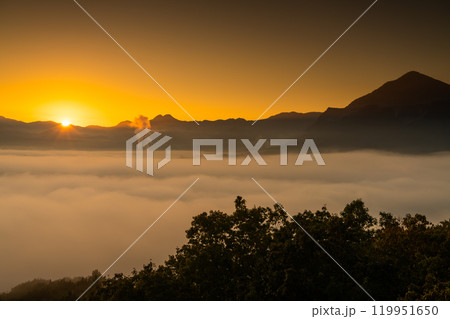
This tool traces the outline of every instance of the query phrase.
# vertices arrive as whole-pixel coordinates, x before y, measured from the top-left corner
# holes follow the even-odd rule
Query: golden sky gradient
[[[78,1],[150,72],[189,112],[197,120],[241,117],[255,120],[373,1],[245,1],[81,1]],[[141,70],[71,0],[15,1],[0,2],[0,115],[24,121],[51,120],[59,122],[66,120],[78,125],[114,125],[142,114],[151,118],[159,114],[171,114],[178,119],[189,120],[188,116]],[[329,107],[344,107],[354,99],[411,70],[415,70],[450,83],[448,30],[450,26],[448,16],[449,4],[444,1],[379,1],[264,117],[286,111],[322,111]]]

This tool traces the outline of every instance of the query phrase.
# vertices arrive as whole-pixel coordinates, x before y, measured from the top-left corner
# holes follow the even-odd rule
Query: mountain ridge
[[[90,126],[84,127],[73,125],[65,129],[58,123],[50,121],[39,121],[27,123],[10,119],[0,116],[0,148],[91,149],[123,149],[125,141],[132,136],[141,128],[150,125],[151,129],[172,137],[173,149],[191,149],[193,138],[239,139],[246,138],[252,140],[263,138],[313,138],[323,151],[343,151],[355,149],[374,149],[412,153],[450,151],[450,85],[417,72],[412,71],[382,85],[373,91],[354,100],[343,108],[329,108],[323,112],[283,112],[258,121],[254,126],[252,121],[240,118],[211,121],[207,120],[195,122],[178,120],[169,114],[159,115],[149,120],[141,115],[138,122],[124,121],[112,127]]]

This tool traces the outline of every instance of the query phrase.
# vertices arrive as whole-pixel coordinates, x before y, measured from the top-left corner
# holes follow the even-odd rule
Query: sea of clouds
[[[280,167],[278,156],[265,157],[268,166],[227,166],[225,162],[202,162],[202,166],[193,166],[189,153],[174,154],[173,160],[152,177],[125,167],[125,152],[37,151],[1,150],[0,155],[0,274],[0,291],[6,291],[18,283],[35,278],[59,278],[69,276],[88,275],[94,269],[104,270],[198,177],[197,182],[109,272],[131,272],[133,267],[139,268],[150,260],[160,264],[183,243],[193,215],[212,210],[232,211],[234,198],[238,195],[243,196],[249,205],[273,206],[273,201],[251,180],[252,176],[292,214],[308,209],[317,210],[326,204],[330,211],[339,213],[348,201],[362,197],[372,214],[377,215],[379,211],[388,211],[400,217],[407,213],[425,213],[433,223],[449,218],[450,153],[428,155],[404,155],[376,152],[357,152],[322,154],[327,166],[318,166],[311,162],[298,166],[293,165],[297,154],[293,154],[287,167]]]

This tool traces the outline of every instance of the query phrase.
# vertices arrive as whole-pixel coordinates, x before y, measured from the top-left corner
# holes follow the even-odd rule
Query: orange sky
[[[312,62],[321,53],[370,5],[371,1],[344,1],[252,2],[170,1],[79,1],[189,112],[196,120],[238,117],[256,119]],[[24,121],[47,120],[61,121],[66,119],[77,125],[114,125],[142,114],[151,118],[159,114],[171,114],[178,119],[189,120],[188,116],[141,70],[71,1],[1,1],[0,9],[0,115]],[[450,83],[448,30],[450,25],[447,14],[449,5],[442,1],[379,1],[316,65],[264,117],[286,111],[322,111],[331,106],[344,107],[352,100],[412,69]]]

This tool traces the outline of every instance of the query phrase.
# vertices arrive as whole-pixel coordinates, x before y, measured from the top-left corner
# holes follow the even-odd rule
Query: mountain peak
[[[130,127],[133,123],[131,121],[127,120],[126,121],[122,121],[115,126],[116,127]]]
[[[448,84],[416,71],[409,71],[397,79],[392,81],[387,82],[385,85],[388,84],[395,84],[399,85],[401,84],[410,86],[419,85],[429,85],[427,86],[434,85],[442,85],[440,84],[448,85]]]
[[[410,105],[417,105],[437,101],[450,99],[450,85],[441,81],[415,71],[410,71],[395,80],[387,82],[377,89],[372,92],[353,101],[348,107],[352,109],[360,107],[372,105],[385,106]]]
[[[160,114],[158,115],[154,118],[151,120],[149,121],[179,121],[172,116],[173,115],[168,114],[162,115]]]
[[[417,71],[413,70],[411,71],[410,71],[401,76],[399,79],[406,78],[427,78],[432,79],[432,78]]]

